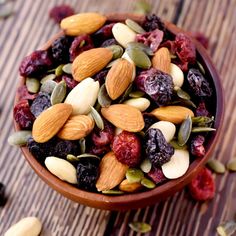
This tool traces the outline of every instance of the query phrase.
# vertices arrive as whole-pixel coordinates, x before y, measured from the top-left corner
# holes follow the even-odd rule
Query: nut
[[[127,104],[136,108],[142,112],[146,110],[150,105],[150,101],[146,98],[145,98],[139,97],[141,98],[133,98],[125,101],[124,104]]]
[[[51,156],[45,159],[45,165],[50,172],[62,180],[70,183],[75,184],[77,183],[76,169],[75,168],[71,163],[63,159]]]
[[[96,13],[81,13],[79,14],[73,15],[65,18],[61,21],[60,26],[65,32],[66,35],[75,36],[77,36],[83,34],[91,34],[93,33],[103,26],[106,20],[106,17],[100,14]]]
[[[86,115],[75,115],[77,116],[72,116],[67,120],[65,124],[62,128],[57,135],[60,138],[66,140],[77,140],[85,137],[93,130],[94,126],[94,122],[92,118]]]
[[[125,130],[131,132],[137,132],[141,131],[144,127],[144,120],[142,114],[138,109],[126,104],[116,104],[114,105],[109,106],[111,107],[101,109],[101,112],[105,119],[106,119],[110,122],[115,126],[123,130]]]
[[[164,47],[163,47],[156,51],[152,59],[152,66],[157,69],[168,74],[170,74],[170,70],[171,60],[170,54],[168,49]]]
[[[111,50],[107,48],[95,48],[83,52],[76,57],[72,64],[72,75],[75,80],[80,82],[81,81],[88,77],[90,77],[94,75],[105,67],[113,57],[113,54]]]
[[[34,217],[27,217],[20,220],[20,221],[13,225],[5,232],[4,236],[38,236],[40,233],[42,228],[42,224],[38,218]]]
[[[180,124],[184,120],[188,117],[187,116],[193,117],[194,115],[193,111],[185,107],[181,106],[164,106],[155,109],[150,113],[160,120],[167,121],[171,122],[175,124]]]
[[[98,179],[96,183],[96,187],[98,191],[104,191],[109,190],[115,187],[121,183],[121,182],[125,177],[126,172],[128,168],[128,166],[123,164],[117,160],[114,153],[112,152],[108,152],[102,159],[99,166],[99,172],[100,174]]]
[[[180,87],[178,88],[182,87],[182,86],[184,82],[184,74],[182,70],[176,65],[172,63],[170,65],[170,75],[172,76],[174,85],[175,86]]]
[[[94,105],[97,99],[100,85],[98,81],[95,81],[91,78],[87,78],[81,82],[75,87],[71,90],[71,91],[67,96],[64,103],[71,104],[73,108],[73,115],[78,115],[78,114],[82,115],[85,114],[85,115],[89,113],[91,109],[92,108],[89,107]]]
[[[134,63],[130,57],[129,56],[127,52],[125,51],[121,58],[123,58],[130,62],[133,66],[133,70],[132,81],[133,82],[136,76],[136,67]]]
[[[143,186],[139,183],[129,183],[127,179],[124,180],[120,183],[119,188],[121,191],[128,192],[130,193],[139,191],[142,187]]]
[[[52,106],[44,111],[38,116],[33,125],[32,134],[33,137],[36,142],[41,143],[47,142],[50,139],[60,130],[67,120],[72,112],[72,106],[68,104],[61,103]]]
[[[109,71],[106,78],[106,82],[105,83],[107,92],[110,98],[114,100],[118,98],[121,94],[122,95],[129,85],[131,83],[133,71],[133,66],[130,62],[125,59],[120,59],[115,63]]]

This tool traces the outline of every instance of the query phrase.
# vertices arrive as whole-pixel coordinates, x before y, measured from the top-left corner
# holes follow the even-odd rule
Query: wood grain
[[[23,57],[44,43],[49,38],[59,30],[48,17],[48,10],[56,4],[67,3],[75,7],[77,11],[123,12],[132,10],[133,1],[104,0],[106,1],[90,0],[81,1],[75,0],[43,0],[39,1],[29,0],[16,0],[14,6],[15,14],[6,20],[0,20],[0,67],[1,75],[0,82],[1,106],[0,125],[0,181],[7,185],[8,201],[4,208],[0,208],[0,236],[4,233],[9,226],[25,216],[36,215],[42,220],[44,227],[42,235],[46,236],[101,235],[137,235],[128,228],[128,223],[135,220],[146,221],[154,227],[149,235],[180,236],[216,236],[215,227],[223,220],[232,219],[236,211],[236,184],[236,173],[227,173],[222,176],[215,176],[217,187],[217,193],[213,201],[204,203],[197,203],[191,200],[185,190],[178,193],[165,201],[144,209],[131,211],[124,213],[119,213],[97,210],[77,204],[63,197],[52,190],[37,177],[21,155],[20,150],[9,146],[6,141],[9,134],[13,132],[12,117],[12,106],[14,98],[14,94],[18,81],[18,66]],[[216,148],[213,156],[225,163],[236,154],[235,144],[236,122],[236,111],[234,107],[236,99],[236,69],[235,65],[236,57],[236,0],[223,1],[219,0],[162,0],[158,1],[152,0],[153,11],[167,21],[174,21],[179,26],[187,30],[204,32],[210,39],[210,45],[209,52],[221,76],[225,92],[226,111],[222,137]]]

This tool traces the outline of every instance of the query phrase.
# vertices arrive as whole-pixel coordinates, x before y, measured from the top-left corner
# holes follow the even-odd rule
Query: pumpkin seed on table
[[[140,91],[134,91],[130,93],[129,92],[129,97],[135,98],[139,98],[144,96],[146,94],[144,92]]]
[[[131,29],[137,33],[141,34],[146,32],[139,24],[134,21],[130,19],[126,19],[125,24]]]
[[[206,132],[215,131],[217,130],[215,128],[205,127],[193,127],[192,129],[192,133]]]
[[[69,64],[65,64],[62,68],[63,71],[67,74],[72,74],[72,63],[67,63]]]
[[[33,78],[26,78],[26,84],[27,90],[31,93],[36,93],[38,92],[40,87],[40,83],[37,79]]]
[[[51,99],[51,104],[54,105],[60,103],[65,99],[66,93],[66,83],[64,80],[62,81],[55,86],[52,92]]]
[[[5,4],[1,5],[0,10],[0,19],[2,19],[6,18],[10,16],[14,13],[13,6],[13,1],[5,1],[7,2],[2,2]]]
[[[217,233],[221,236],[233,236],[236,231],[236,222],[232,220],[230,221],[228,221],[221,224],[217,227]]]
[[[124,192],[119,190],[106,190],[102,191],[103,194],[112,195],[120,195],[124,194]]]
[[[41,84],[45,83],[46,81],[53,80],[57,77],[56,76],[55,74],[51,74],[44,76],[40,81]]]
[[[222,174],[225,173],[225,167],[220,161],[215,159],[212,159],[207,162],[207,166],[213,171],[218,174]]]
[[[140,169],[145,173],[149,173],[152,167],[152,165],[149,159],[147,158],[145,158],[142,162],[140,166]]]
[[[192,121],[190,116],[188,116],[182,123],[179,130],[178,135],[178,144],[181,146],[185,145],[187,142],[190,136],[192,128]]]
[[[104,124],[103,120],[101,116],[97,111],[98,110],[94,109],[91,105],[90,108],[91,106],[91,111],[90,113],[96,124],[99,129],[103,130],[104,128]]]
[[[134,168],[129,168],[126,173],[126,177],[129,183],[134,183],[141,182],[142,178],[143,180],[144,174],[141,170]]]
[[[144,222],[131,222],[133,223],[129,223],[129,227],[134,231],[138,233],[147,233],[151,231],[151,225],[148,224]]]
[[[98,95],[98,102],[101,106],[102,107],[109,107],[112,101],[112,100],[109,96],[107,92],[105,84],[103,84],[100,89]]]
[[[124,51],[122,47],[118,45],[113,45],[106,47],[108,48],[112,51],[113,55],[113,59],[112,57],[113,60],[120,58],[123,54],[123,50]]]
[[[229,171],[233,171],[236,172],[236,158],[235,158],[231,160],[227,163],[227,165],[226,166]]]
[[[84,154],[86,150],[86,139],[85,138],[81,138],[79,141],[80,149],[81,153]]]
[[[134,3],[134,13],[141,14],[145,15],[151,12],[152,8],[152,5],[148,3],[148,2],[144,0],[140,0],[140,1]]]
[[[63,66],[65,65],[61,64],[63,65],[59,65],[55,70],[55,74],[57,77],[62,75],[63,73]]]
[[[12,134],[8,137],[8,143],[11,145],[22,146],[26,145],[27,141],[32,135],[32,131],[24,130],[20,130],[22,131],[18,131]]]
[[[155,183],[152,181],[146,178],[143,178],[141,181],[141,185],[142,185],[147,188],[150,189],[152,189],[156,187]]]
[[[56,82],[52,80],[49,80],[45,82],[41,85],[40,90],[42,92],[44,92],[50,94],[52,93],[57,84]]]
[[[131,42],[129,43],[128,44],[127,50],[128,49],[134,49],[134,48],[142,51],[148,55],[151,56],[155,55],[154,54],[151,48],[148,46],[142,43],[136,42]]]

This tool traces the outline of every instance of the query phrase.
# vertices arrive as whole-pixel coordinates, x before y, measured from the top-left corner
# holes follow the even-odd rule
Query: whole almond
[[[179,124],[183,122],[183,120],[185,120],[187,116],[193,117],[194,115],[193,111],[188,108],[181,106],[164,106],[155,109],[150,113],[152,114],[157,118],[162,121],[167,121],[171,122],[175,124]]]
[[[86,115],[78,115],[74,116],[71,116],[66,122],[62,128],[57,135],[60,138],[66,140],[77,140],[85,137],[93,130],[94,126],[94,122],[92,118]]]
[[[128,166],[124,164],[123,164],[117,160],[114,153],[112,152],[108,152],[102,159],[99,165],[99,172],[100,174],[98,179],[96,183],[96,187],[98,191],[104,191],[112,189],[121,183],[121,182],[125,177],[126,172],[128,168]]]
[[[122,181],[119,186],[119,189],[122,191],[131,193],[139,191],[142,187],[143,186],[139,183],[129,183],[127,179],[126,179]]]
[[[170,74],[170,70],[171,60],[170,54],[168,49],[164,47],[163,47],[156,51],[152,59],[152,66],[157,69],[163,72]]]
[[[112,105],[107,108],[103,108],[102,107],[101,112],[105,119],[106,119],[110,122],[115,126],[123,130],[125,130],[131,132],[137,132],[141,131],[144,127],[144,120],[141,112],[136,108],[126,104],[115,104],[113,105]]]
[[[123,94],[131,82],[132,80],[133,70],[133,66],[130,62],[125,59],[119,59],[112,67],[109,71],[107,75],[105,84],[107,92],[110,98],[114,100],[118,98],[119,96]]]
[[[60,103],[62,104],[57,104],[52,106],[44,111],[38,116],[33,125],[32,134],[33,137],[36,142],[41,143],[47,142],[50,139],[57,134],[57,133],[62,127],[65,123],[71,114],[72,112],[72,106],[68,104]]]
[[[103,26],[106,20],[106,17],[100,14],[96,13],[81,13],[79,14],[73,15],[65,18],[60,22],[61,29],[63,29],[66,35],[75,36],[77,36],[83,34],[91,34],[93,33]]]
[[[72,64],[72,75],[75,80],[80,82],[81,81],[88,77],[92,76],[104,68],[109,62],[112,58],[113,54],[111,50],[106,48],[95,48],[83,52],[78,56],[75,59]]]

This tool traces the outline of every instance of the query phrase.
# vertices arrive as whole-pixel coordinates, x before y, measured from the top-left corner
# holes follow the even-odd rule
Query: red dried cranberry
[[[198,116],[204,116],[209,117],[210,115],[209,111],[207,109],[204,101],[201,101],[195,111],[195,115]]]
[[[49,69],[50,69],[53,64],[52,58],[49,52],[45,50],[37,50],[39,51],[35,51],[28,56],[25,57],[22,61],[19,69],[20,73],[21,76],[25,77],[38,76],[42,74],[48,70]]]
[[[204,167],[199,173],[191,182],[188,187],[191,195],[195,200],[200,201],[204,201],[209,200],[214,198],[215,192],[215,183],[211,173],[208,169]]]
[[[109,39],[103,42],[101,46],[102,47],[107,47],[112,45],[116,45],[119,43],[113,38],[111,39]]]
[[[141,157],[141,144],[140,140],[138,136],[132,133],[126,131],[122,131],[119,135],[115,136],[113,141],[112,148],[118,161],[131,167],[134,167],[138,165],[140,161]]]
[[[34,121],[35,119],[34,115],[31,113],[28,101],[26,100],[21,100],[21,101],[17,103],[15,107],[14,106],[13,115],[15,120],[19,125],[22,129],[31,129]]]
[[[161,169],[160,168],[152,167],[151,171],[148,173],[148,176],[157,184],[159,184],[166,180],[166,178],[163,173]]]
[[[20,101],[23,100],[34,100],[37,96],[37,94],[30,94],[27,89],[26,85],[23,85],[21,86],[17,89],[18,100]]]
[[[70,56],[70,60],[72,61],[80,54],[84,51],[88,50],[94,47],[93,42],[90,36],[85,34],[83,35],[77,36],[72,43],[70,49],[69,48]]]
[[[111,149],[109,145],[103,146],[97,146],[93,145],[89,148],[88,153],[90,153],[98,156],[102,156],[110,151]]]
[[[64,4],[60,5],[59,5],[52,8],[49,13],[50,18],[52,18],[56,23],[60,23],[62,19],[63,19],[69,16],[74,15],[74,11],[72,7],[68,5]]]
[[[143,25],[142,25],[145,30],[149,32],[154,30],[157,29],[164,31],[165,31],[165,26],[164,24],[158,16],[154,14],[150,14],[145,17],[145,21],[143,23]]]
[[[207,50],[209,45],[209,41],[208,39],[203,33],[199,32],[189,32],[190,36],[191,36],[201,43]]]
[[[78,81],[74,80],[73,78],[68,75],[63,75],[62,78],[66,83],[66,84],[69,89],[70,90],[72,90],[77,84],[78,86]]]
[[[191,153],[192,155],[200,158],[204,157],[205,153],[205,147],[203,145],[205,141],[205,140],[204,136],[200,135],[195,136],[191,141],[191,145],[190,147]]]
[[[100,86],[105,83],[105,80],[108,73],[109,69],[104,69],[102,70],[95,75],[94,78],[95,81],[99,81]]]

